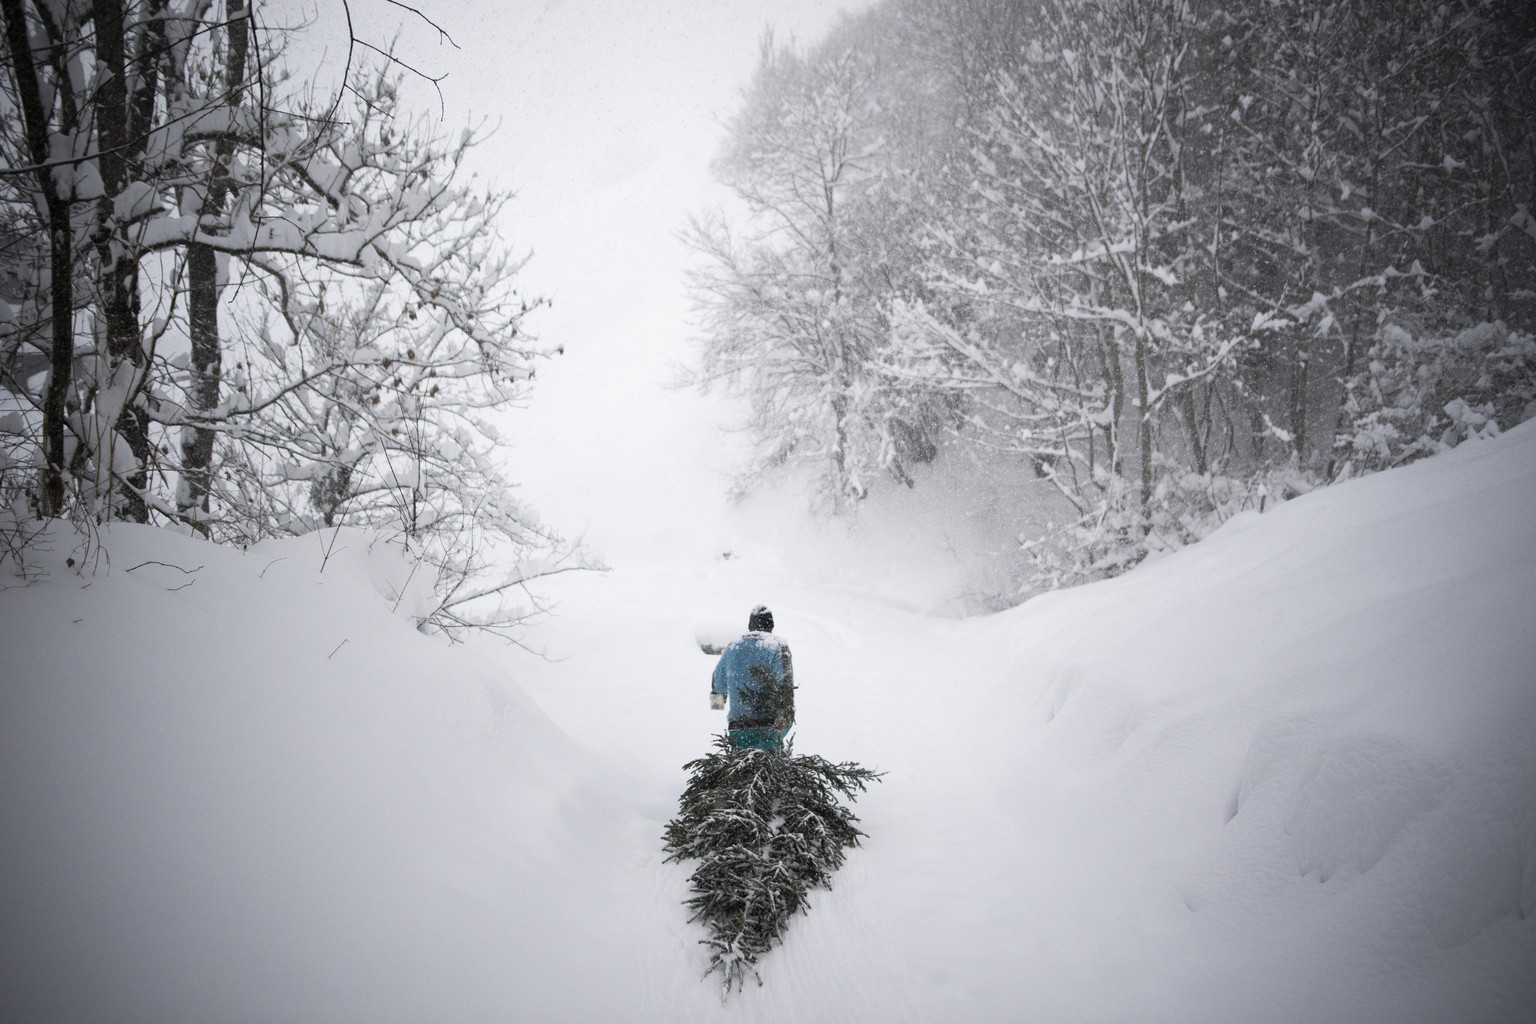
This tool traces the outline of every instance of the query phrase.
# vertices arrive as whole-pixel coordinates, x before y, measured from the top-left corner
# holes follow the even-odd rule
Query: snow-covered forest
[[[1536,218],[1536,83],[1530,22],[1505,3],[1206,3],[1169,0],[989,0],[950,4],[889,0],[806,49],[768,39],[718,165],[750,220],[696,219],[691,238],[704,260],[695,280],[705,331],[700,383],[728,382],[753,402],[747,487],[784,462],[815,465],[821,503],[846,511],[882,476],[912,483],[913,468],[952,448],[979,460],[978,474],[1024,464],[1047,487],[1056,525],[1026,538],[1034,559],[1019,583],[1025,591],[1118,574],[1148,555],[1194,541],[1232,514],[1507,429],[1536,412]]]
[[[836,18],[819,0],[723,0],[707,5],[558,0],[524,11],[391,0],[0,0],[0,1021],[562,1021],[1529,1022],[1536,1007],[1536,400],[1536,20],[1510,1],[860,0]],[[713,656],[762,603],[794,656],[794,756],[745,764],[705,758],[727,726],[710,693]],[[741,828],[806,828],[793,855],[754,861]],[[714,798],[724,780],[774,794],[754,824]],[[755,935],[740,907],[791,896]]]

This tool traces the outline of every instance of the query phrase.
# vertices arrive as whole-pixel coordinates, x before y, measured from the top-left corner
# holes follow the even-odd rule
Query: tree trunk
[[[1153,474],[1152,452],[1153,448],[1148,362],[1147,340],[1144,332],[1138,332],[1135,342],[1135,357],[1138,421],[1138,436],[1140,460],[1140,506],[1144,530],[1150,529]]]
[[[137,405],[147,363],[139,332],[138,262],[125,246],[116,226],[115,202],[128,184],[129,166],[128,155],[134,141],[129,137],[129,99],[127,86],[123,4],[118,0],[94,0],[91,11],[96,31],[96,55],[100,73],[94,104],[99,146],[98,167],[103,186],[97,236],[101,298],[111,376],[115,384],[124,373],[128,378],[114,429],[127,441],[136,464],[125,472],[113,472],[123,480],[120,496],[121,506],[129,519],[142,523],[148,520],[148,508],[142,496],[148,485],[148,466],[154,454],[148,436],[148,417]]]
[[[51,348],[49,376],[44,395],[43,418],[44,469],[38,496],[39,512],[44,516],[58,516],[64,508],[65,484],[65,418],[73,367],[73,254],[69,204],[60,197],[48,165],[50,155],[48,111],[43,106],[22,0],[0,0],[0,10],[4,16],[7,45],[11,52],[28,147],[45,208],[50,249]]]
[[[1208,473],[1209,467],[1206,440],[1203,434],[1204,424],[1195,400],[1194,387],[1187,385],[1182,388],[1181,404],[1197,473],[1203,476]]]
[[[221,350],[218,315],[221,290],[216,252],[209,246],[194,242],[188,248],[186,265],[189,308],[190,359],[189,406],[195,415],[211,413],[218,404],[221,379]],[[184,427],[182,438],[182,483],[178,496],[178,508],[201,534],[208,535],[215,431],[208,424]],[[233,112],[243,99],[250,22],[245,0],[228,0],[226,7],[228,48],[225,82],[225,105]],[[209,222],[222,212],[228,193],[228,168],[235,146],[228,134],[215,144],[215,157],[201,211],[200,232],[216,227]]]
[[[1292,436],[1292,445],[1295,456],[1299,463],[1305,459],[1305,447],[1307,439],[1307,400],[1309,384],[1309,371],[1310,351],[1309,342],[1304,339],[1297,344],[1291,368],[1289,425]]]
[[[188,317],[191,352],[188,389],[189,407],[196,412],[209,412],[218,404],[221,376],[221,360],[218,309],[220,293],[216,252],[207,245],[193,244],[188,247],[186,263],[188,294]],[[178,510],[188,517],[195,529],[207,536],[210,529],[205,515],[210,511],[211,471],[215,436],[213,430],[203,426],[184,427],[181,441],[182,461],[182,485],[178,495]]]

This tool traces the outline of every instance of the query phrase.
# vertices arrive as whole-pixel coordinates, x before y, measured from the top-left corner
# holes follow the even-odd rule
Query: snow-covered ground
[[[1041,598],[1006,613],[967,621],[932,617],[879,562],[795,559],[765,543],[561,581],[559,613],[535,634],[548,660],[489,645],[453,648],[410,631],[407,570],[361,535],[313,536],[238,553],[146,528],[115,527],[90,548],[57,534],[33,560],[41,579],[0,590],[0,1019],[37,1022],[400,1021],[1532,1021],[1536,1010],[1536,423],[1504,436],[1232,522],[1205,542],[1113,581]],[[688,868],[661,862],[660,837],[691,759],[723,723],[706,701],[710,660],[693,645],[698,627],[737,622],[766,601],[796,653],[800,751],[858,761],[888,774],[857,806],[870,837],[762,967],[765,984],[721,1002],[683,908]]]

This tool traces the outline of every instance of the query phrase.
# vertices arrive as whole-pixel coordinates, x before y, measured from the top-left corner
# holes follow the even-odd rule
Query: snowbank
[[[1536,1015],[1536,423],[1423,462],[1307,495],[1115,580],[1048,596],[986,619],[946,621],[885,590],[891,567],[850,557],[837,584],[764,550],[560,579],[562,605],[536,639],[552,657],[448,647],[411,629],[418,594],[407,565],[362,535],[312,536],[240,553],[145,528],[119,526],[88,542],[57,532],[34,558],[35,580],[0,589],[0,1019],[38,1021],[753,1021],[1526,1022]],[[689,866],[661,863],[661,831],[685,779],[681,763],[706,751],[722,717],[707,706],[710,659],[700,653],[692,625],[709,615],[733,622],[766,601],[796,656],[799,752],[853,760],[888,774],[858,806],[868,838],[762,965],[765,983],[722,1006],[683,906]]]
[[[1023,909],[1075,893],[1082,906],[1051,905],[1042,914],[1079,918],[1075,941],[1091,935],[1105,959],[1125,965],[1113,985],[1041,1005],[1037,990],[1054,988],[1050,966],[1077,970],[1081,953],[1050,951],[1040,967],[1024,970],[1016,998],[1060,1019],[1486,1021],[1536,1019],[1536,519],[1535,424],[1418,464],[1314,493],[1269,512],[1233,521],[1205,541],[1120,579],[1048,596],[969,628],[973,754],[968,757],[993,807],[1023,826],[972,869],[1000,874],[995,896],[1014,907],[1026,935],[1040,915]]]
[[[528,1019],[568,1019],[588,1003],[566,958],[609,941],[603,921],[629,902],[613,893],[610,866],[593,861],[591,849],[634,847],[633,821],[571,742],[496,668],[412,630],[412,566],[362,534],[328,532],[237,552],[149,528],[117,525],[88,541],[55,529],[34,562],[44,579],[0,592],[5,684],[0,690],[0,1019],[19,1021],[449,1021],[522,1014]]]

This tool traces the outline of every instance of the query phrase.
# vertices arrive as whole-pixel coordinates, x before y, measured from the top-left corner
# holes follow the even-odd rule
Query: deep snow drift
[[[925,617],[856,576],[834,586],[763,549],[673,566],[634,566],[562,583],[559,614],[538,631],[548,662],[488,646],[455,649],[409,630],[409,566],[357,534],[313,536],[238,553],[147,528],[113,527],[94,548],[57,532],[35,557],[33,583],[6,576],[0,598],[0,1019],[38,1021],[931,1021],[1530,1021],[1536,1001],[1536,423],[1504,436],[1232,522],[1205,542],[1113,581],[1041,598],[1001,615],[958,622]],[[764,983],[721,1004],[682,906],[687,868],[661,863],[661,834],[691,759],[723,723],[706,702],[711,661],[692,645],[701,618],[741,619],[756,601],[769,602],[797,660],[800,751],[856,761],[889,773],[857,808],[870,837],[763,964]]]

